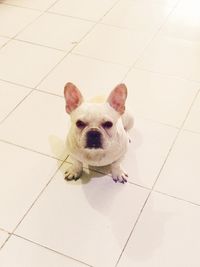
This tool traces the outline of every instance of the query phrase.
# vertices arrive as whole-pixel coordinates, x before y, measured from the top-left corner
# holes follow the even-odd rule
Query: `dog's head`
[[[112,91],[107,99],[104,103],[94,103],[84,102],[82,94],[79,90],[75,85],[71,83],[67,83],[64,89],[64,93],[66,104],[66,112],[70,114],[71,120],[71,127],[70,134],[72,134],[75,139],[77,148],[87,150],[97,150],[106,150],[112,143],[114,138],[116,138],[116,134],[118,131],[118,125],[117,123],[120,117],[124,113],[125,107],[125,103],[127,96],[127,89],[124,84],[120,84]]]

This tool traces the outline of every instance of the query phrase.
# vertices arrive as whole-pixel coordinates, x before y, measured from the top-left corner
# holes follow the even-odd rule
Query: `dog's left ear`
[[[127,88],[125,84],[118,84],[110,94],[107,100],[107,101],[110,105],[112,107],[118,112],[121,114],[123,114],[125,110],[125,103],[127,96]]]
[[[66,112],[69,113],[70,113],[75,109],[83,102],[83,98],[81,92],[79,90],[73,83],[69,82],[65,85],[64,90],[64,95],[66,103]]]

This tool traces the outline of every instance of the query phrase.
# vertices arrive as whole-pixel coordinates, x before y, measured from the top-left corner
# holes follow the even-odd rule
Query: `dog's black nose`
[[[101,133],[99,131],[95,130],[91,130],[87,132],[86,137],[86,148],[93,148],[97,149],[102,147],[101,140]]]

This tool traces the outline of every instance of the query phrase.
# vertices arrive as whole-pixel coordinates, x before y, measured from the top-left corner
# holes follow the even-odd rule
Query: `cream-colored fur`
[[[129,140],[128,132],[133,126],[133,118],[130,113],[125,110],[121,112],[126,99],[126,88],[124,84],[120,85],[113,90],[108,101],[105,101],[105,97],[96,97],[88,102],[84,102],[81,93],[72,83],[66,85],[65,89],[66,109],[70,110],[71,123],[71,127],[67,136],[66,144],[73,162],[72,166],[66,171],[66,180],[78,179],[81,175],[84,162],[85,163],[91,166],[100,166],[111,165],[112,176],[114,181],[123,183],[127,181],[127,175],[122,168],[120,163],[126,152]],[[89,135],[91,131],[97,133],[101,136],[98,140],[100,147],[96,147],[96,141],[91,139]],[[104,127],[104,122],[112,122],[112,127]],[[90,142],[95,147],[87,147],[88,141],[88,137]],[[83,126],[77,126],[77,122],[80,122],[84,124]]]

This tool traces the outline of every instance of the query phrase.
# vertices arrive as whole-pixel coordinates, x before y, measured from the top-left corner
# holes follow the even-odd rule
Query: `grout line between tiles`
[[[28,94],[24,96],[21,100],[8,114],[0,121],[0,125],[15,111],[17,109],[20,104],[21,106],[22,101],[23,103],[25,99],[29,97],[34,90],[32,89]]]
[[[9,234],[10,233],[6,230],[0,227],[0,231],[4,232],[5,233]]]
[[[183,130],[184,126],[184,125],[187,119],[194,104],[196,100],[196,99],[200,93],[200,88],[195,95],[188,110],[184,120],[183,120],[182,124],[175,137],[170,148],[163,164],[157,176],[157,178],[156,178],[152,187],[152,190],[154,190],[156,184],[162,171],[169,156],[178,138],[180,134],[184,129]]]
[[[18,5],[11,3],[5,3],[2,1],[0,1],[0,5],[1,4],[14,7],[26,9],[30,10],[43,12],[44,10],[45,9],[34,8],[23,6]],[[58,0],[55,1],[57,2]],[[52,6],[54,3],[51,5]]]
[[[185,128],[183,128],[183,131],[189,132],[197,135],[200,135],[200,132],[192,130]]]
[[[41,152],[27,147],[20,145],[16,144],[6,140],[0,139],[0,142],[8,144],[22,149],[35,153],[39,154],[43,156],[44,156],[57,160],[62,161],[60,162],[67,160],[68,156],[66,157],[64,158],[66,159],[60,159],[55,157]]]
[[[187,113],[183,122],[182,123],[181,127],[178,131],[171,145],[164,161],[156,178],[153,185],[151,190],[148,196],[137,219],[129,236],[127,241],[124,246],[122,251],[118,259],[115,267],[117,267],[122,256],[132,235],[134,234],[134,231],[138,222],[140,219],[142,212],[143,211],[145,207],[147,202],[151,195],[154,190],[156,184],[165,165],[167,160],[168,160],[170,154],[178,138],[183,129],[185,122],[189,115],[193,105],[196,99],[200,93],[200,88],[195,95],[195,96],[192,101]],[[190,203],[189,201],[183,200],[181,200],[187,202],[188,203],[193,204],[195,203]],[[198,204],[195,205],[198,206]],[[180,200],[182,199],[178,199]]]
[[[111,64],[116,65],[127,68],[129,69],[130,67],[130,65],[128,65],[121,63],[113,61],[106,60],[94,57],[95,56],[91,56],[85,55],[77,52],[73,52],[70,54],[74,55],[79,56],[86,58],[91,59],[102,62]]]
[[[147,203],[152,191],[150,191],[141,209],[136,221],[135,222],[131,231],[125,244],[122,250],[116,263],[115,267],[117,267],[117,265],[118,265],[121,258],[124,252],[131,237],[135,229],[137,224],[140,219],[142,213],[146,205],[146,203]]]
[[[55,171],[49,180],[46,184],[38,194],[34,201],[32,203],[29,207],[25,213],[21,218],[17,224],[14,228],[10,233],[10,235],[6,240],[1,247],[2,248],[8,241],[12,235],[17,229],[22,222],[30,211],[35,204],[43,193],[54,178],[55,176],[62,166],[64,164],[65,160],[63,160],[59,166],[60,167],[57,167]]]
[[[114,9],[114,6],[121,0],[117,0],[119,1],[116,1],[108,11],[96,22],[94,24],[80,39],[74,46],[74,47],[69,50],[54,66],[39,82],[35,87],[36,88],[43,82],[56,67],[71,53],[81,42],[88,34],[94,30],[94,29],[106,14],[111,11],[113,7]]]
[[[84,264],[86,266],[93,267],[93,266],[88,264],[84,262],[79,260],[67,255],[60,252],[56,250],[50,248],[41,244],[36,242],[24,237],[17,234],[12,234],[12,235],[24,240],[29,242],[33,244],[46,249],[62,256],[66,258],[71,259],[77,262]]]
[[[66,53],[66,50],[57,48],[55,47],[53,47],[42,44],[30,41],[22,39],[16,37],[15,39],[14,37],[14,40],[20,42],[30,44],[37,46],[43,47],[44,48],[53,49],[53,50],[61,52]]]
[[[53,11],[46,11],[47,14],[57,15],[60,16],[73,19],[76,20],[77,20],[88,22],[95,23],[98,21],[83,18],[74,16],[61,13]]]
[[[112,175],[109,173],[108,173],[94,169],[92,169],[88,167],[82,167],[85,169],[95,173],[104,175],[105,176],[109,176],[112,180]],[[152,189],[147,187],[146,187],[142,185],[135,183],[131,181],[127,181],[128,184],[136,186],[149,191],[150,190]],[[65,159],[65,163],[73,165],[71,164],[73,163],[67,160],[69,156],[68,156],[66,160]]]
[[[156,32],[153,34],[151,39],[150,39],[142,50],[141,53],[139,53],[138,57],[136,59],[125,75],[122,81],[126,79],[127,76],[136,65],[142,56],[144,52],[148,47],[150,44],[156,37],[160,32],[164,25],[165,25],[169,18],[176,8],[177,7],[180,0],[172,7],[172,9],[171,10],[164,20],[158,28]]]
[[[33,202],[27,210],[24,215],[19,222],[15,227],[12,232],[11,234],[13,234],[17,229],[22,222],[28,214],[32,208],[41,196],[51,182],[59,171],[65,162],[65,160],[63,160],[59,166],[55,171],[49,180],[40,192]]]
[[[187,200],[179,197],[177,197],[173,195],[171,195],[167,193],[157,190],[153,190],[152,192],[158,193],[165,196],[175,199],[179,201],[181,201],[191,205],[191,204],[195,206],[200,208],[200,204]]]
[[[154,71],[147,69],[135,66],[134,65],[132,69],[139,70],[139,71],[143,71],[155,74],[164,75],[162,76],[170,77],[178,79],[185,81],[193,82],[195,83],[199,83],[200,85],[200,80],[196,80],[188,78],[182,77],[184,76],[179,76],[171,74],[167,74],[163,72],[155,71]]]

